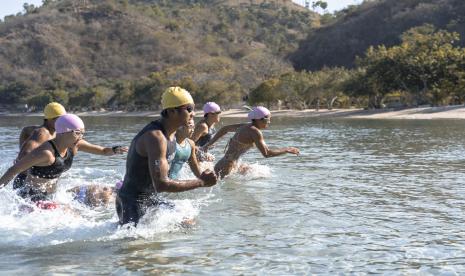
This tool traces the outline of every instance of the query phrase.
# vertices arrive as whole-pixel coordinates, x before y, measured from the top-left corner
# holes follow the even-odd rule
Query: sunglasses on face
[[[266,122],[269,123],[271,119],[270,117],[263,117],[261,120]]]
[[[175,109],[181,110],[185,110],[189,113],[193,112],[194,110],[194,106],[190,105],[185,106],[177,107]]]
[[[70,131],[74,134],[74,136],[78,137],[82,137],[84,136],[84,132],[80,130],[72,130],[74,131]]]

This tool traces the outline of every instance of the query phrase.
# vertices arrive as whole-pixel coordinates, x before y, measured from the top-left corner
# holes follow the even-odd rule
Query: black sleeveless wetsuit
[[[29,170],[29,174],[35,177],[46,179],[55,179],[61,176],[62,173],[70,169],[72,165],[74,156],[72,150],[68,148],[65,157],[61,157],[61,156],[53,141],[48,141],[51,145],[54,151],[55,160],[54,163],[48,166],[34,166]],[[28,197],[33,201],[48,200],[48,193],[39,188],[30,186],[26,183],[20,189],[18,193],[21,197],[25,198]]]
[[[141,216],[145,214],[146,209],[151,206],[159,205],[160,201],[156,197],[158,192],[154,189],[149,170],[148,157],[144,157],[138,154],[136,150],[136,143],[139,137],[148,131],[161,130],[167,140],[167,159],[169,163],[174,159],[176,140],[170,141],[159,119],[150,123],[143,128],[135,137],[132,141],[127,156],[126,169],[126,173],[124,178],[122,187],[117,191],[116,206],[116,210],[119,216],[120,224],[125,224],[131,222],[137,224]]]

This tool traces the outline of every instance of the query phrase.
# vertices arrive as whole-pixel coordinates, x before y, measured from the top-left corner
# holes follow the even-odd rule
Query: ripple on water
[[[269,147],[295,146],[300,148],[301,156],[286,155],[265,160],[255,147],[241,161],[251,167],[247,174],[232,174],[213,187],[166,196],[177,205],[174,209],[150,210],[137,228],[118,228],[114,207],[91,209],[73,201],[66,189],[85,184],[111,186],[123,177],[125,168],[124,156],[108,157],[79,154],[72,169],[61,178],[55,200],[70,206],[71,212],[62,209],[24,213],[19,210],[26,202],[15,195],[10,186],[0,190],[0,248],[2,252],[0,265],[6,273],[27,273],[38,268],[49,274],[139,273],[166,274],[211,274],[220,275],[243,274],[277,275],[340,274],[461,274],[465,272],[464,249],[465,196],[463,157],[465,145],[461,122],[408,121],[317,120],[276,118],[263,134]],[[86,118],[89,142],[105,144],[129,144],[134,134],[149,120],[138,118]],[[0,119],[1,152],[0,172],[5,172],[17,153],[16,137],[23,120]],[[227,138],[211,151],[220,158]],[[188,227],[182,224],[185,218],[194,218],[196,224]],[[191,172],[182,170],[182,179],[193,177]],[[212,170],[213,163],[201,165]]]

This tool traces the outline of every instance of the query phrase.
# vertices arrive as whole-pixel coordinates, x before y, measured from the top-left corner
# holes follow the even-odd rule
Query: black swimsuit
[[[13,182],[13,189],[18,189],[23,188],[26,182],[27,174],[27,170],[26,172],[22,172],[18,174],[15,178]]]
[[[73,162],[73,158],[74,156],[72,151],[68,147],[65,157],[61,157],[57,148],[53,141],[47,141],[50,143],[54,150],[55,161],[52,165],[46,166],[35,166],[30,169],[30,174],[36,177],[48,179],[55,179],[61,176],[62,173],[70,169]]]
[[[215,135],[216,131],[217,130],[213,127],[209,127],[208,132],[207,134],[199,138],[196,143],[196,155],[198,160],[201,161],[206,161],[209,159],[207,155],[207,152],[200,149],[199,147],[201,147],[208,143],[213,137]]]
[[[139,132],[132,141],[127,155],[126,172],[122,186],[118,191],[116,201],[116,210],[121,224],[125,224],[131,222],[137,224],[141,216],[143,216],[146,210],[149,206],[160,205],[160,200],[156,198],[157,192],[154,188],[149,170],[148,157],[144,157],[138,154],[136,150],[136,143],[139,137],[148,131],[161,130],[168,142],[167,149],[167,159],[170,163],[174,157],[176,144],[176,140],[169,141],[161,122],[158,120],[150,123]]]
[[[200,146],[199,147],[203,146],[209,142],[213,137],[216,132],[216,129],[214,127],[210,127],[209,125],[208,133],[205,135],[199,138],[196,143],[196,146]]]
[[[53,141],[48,141],[51,145],[54,151],[55,160],[54,163],[48,166],[35,166],[30,169],[29,172],[32,176],[44,179],[55,179],[61,176],[62,173],[70,169],[72,165],[74,156],[72,151],[68,147],[65,157],[61,157],[61,156]],[[18,193],[21,197],[25,198],[28,197],[33,201],[44,200],[48,200],[48,193],[37,187],[34,187],[26,183],[20,189]]]

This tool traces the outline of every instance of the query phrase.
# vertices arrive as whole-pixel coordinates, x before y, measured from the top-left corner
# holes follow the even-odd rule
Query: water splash
[[[67,191],[73,187],[90,184],[104,186],[114,186],[120,177],[115,175],[115,170],[104,170],[92,168],[84,168],[65,173],[59,181],[57,191],[53,200],[59,204],[59,208],[51,210],[44,210],[18,196],[10,185],[0,190],[0,200],[3,204],[0,207],[0,246],[19,247],[37,247],[81,241],[102,241],[127,238],[129,237],[151,239],[156,238],[161,233],[184,231],[193,226],[202,206],[207,205],[210,199],[214,196],[211,190],[205,195],[200,195],[193,193],[187,193],[188,198],[169,199],[174,204],[174,208],[149,209],[137,228],[118,228],[118,218],[116,214],[114,204],[95,208],[91,208],[74,200],[72,193]],[[186,224],[186,221],[193,221],[194,223]]]
[[[237,179],[244,180],[252,180],[256,179],[269,178],[272,176],[272,172],[271,168],[266,165],[261,164],[257,163],[248,163],[240,161],[238,165],[237,169],[233,170],[231,177]]]

